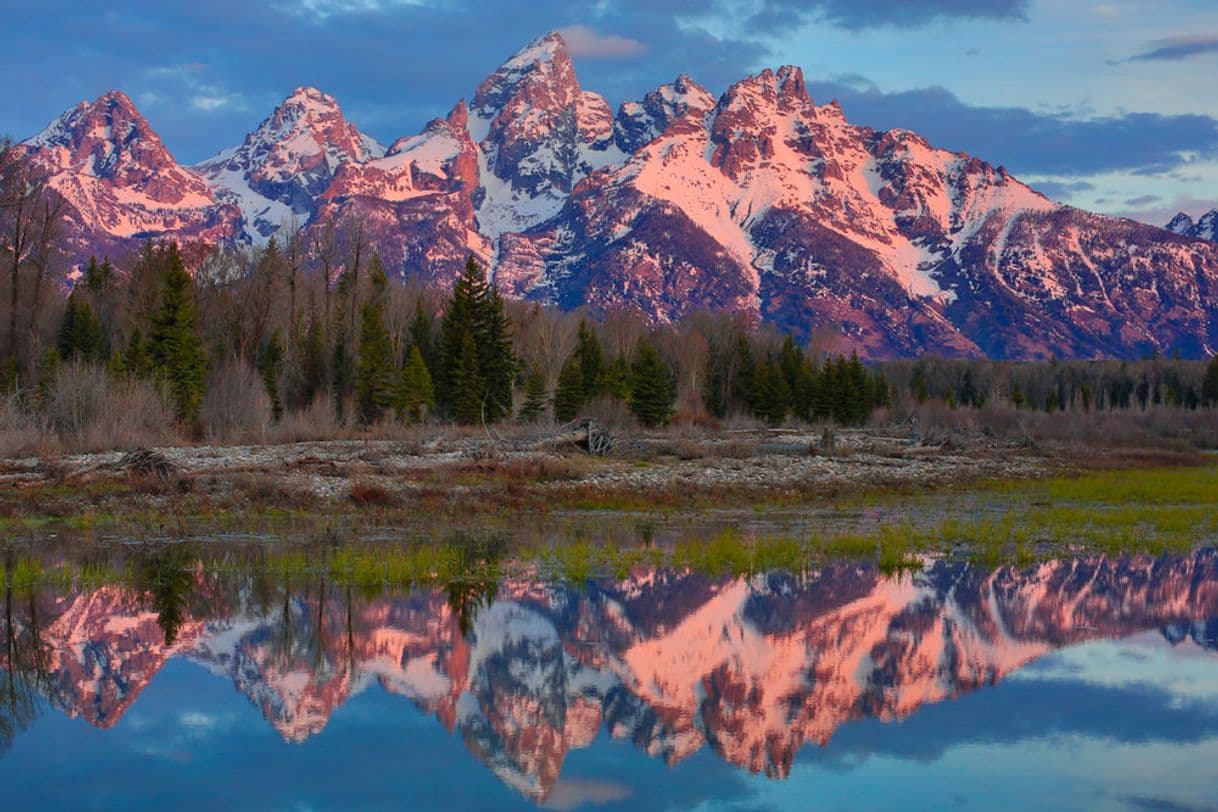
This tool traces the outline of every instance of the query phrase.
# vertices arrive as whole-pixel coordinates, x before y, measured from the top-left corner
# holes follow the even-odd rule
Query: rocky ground
[[[374,488],[384,498],[400,499],[421,491],[458,493],[488,487],[524,487],[551,493],[560,500],[563,492],[652,494],[802,492],[836,493],[878,489],[923,489],[960,481],[1033,477],[1061,467],[1062,462],[1034,448],[981,435],[957,434],[931,438],[907,429],[884,430],[784,431],[677,432],[616,438],[611,451],[594,457],[570,442],[545,433],[509,439],[444,433],[407,442],[383,440],[311,442],[279,445],[189,446],[0,461],[0,486],[21,490],[56,485],[78,485],[126,479],[158,480],[178,484],[183,492],[216,492],[257,486],[318,504],[348,500]]]

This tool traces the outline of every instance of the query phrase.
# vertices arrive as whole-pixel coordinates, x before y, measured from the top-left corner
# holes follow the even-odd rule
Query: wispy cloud
[[[1123,61],[1129,62],[1166,61],[1176,61],[1209,54],[1218,54],[1218,34],[1207,34],[1203,35],[1179,36],[1155,40],[1148,43],[1142,51]]]
[[[641,53],[646,47],[639,40],[612,34],[601,34],[587,26],[577,25],[558,29],[567,44],[568,49],[573,56],[600,59],[627,58]]]

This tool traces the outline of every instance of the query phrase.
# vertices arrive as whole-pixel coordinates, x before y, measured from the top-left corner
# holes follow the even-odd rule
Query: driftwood
[[[129,474],[144,476],[154,476],[163,481],[167,480],[177,473],[177,467],[158,451],[146,449],[139,449],[125,453],[118,463],[119,469]]]
[[[555,434],[535,444],[533,448],[540,448],[564,445],[574,445],[592,456],[602,456],[610,451],[614,444],[614,437],[610,432],[594,420],[586,419],[559,428]]]

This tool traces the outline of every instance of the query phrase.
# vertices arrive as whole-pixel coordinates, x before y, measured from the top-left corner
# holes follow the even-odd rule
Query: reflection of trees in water
[[[136,571],[136,584],[149,595],[152,607],[158,614],[158,625],[163,633],[165,645],[171,646],[177,638],[178,633],[187,616],[188,604],[196,583],[192,570],[196,559],[182,544],[158,544],[141,554]]]
[[[499,565],[506,553],[507,541],[502,535],[459,535],[454,538],[454,546],[460,562],[456,571],[465,575],[452,580],[445,585],[448,605],[457,619],[462,636],[468,635],[479,612],[490,605],[497,596],[501,578]]]
[[[13,582],[14,564],[12,551],[6,552],[4,595],[4,670],[0,684],[0,756],[8,751],[18,733],[23,732],[39,713],[39,698],[49,691],[48,653],[41,637],[40,621],[34,588],[30,588],[24,597],[17,595]],[[19,622],[17,614],[21,597],[28,601],[26,622]]]

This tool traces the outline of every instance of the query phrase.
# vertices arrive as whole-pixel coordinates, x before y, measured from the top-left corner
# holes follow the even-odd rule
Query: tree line
[[[255,381],[273,422],[325,405],[338,425],[371,425],[390,420],[406,424],[435,419],[471,425],[553,420],[563,424],[583,416],[630,417],[647,428],[674,420],[722,420],[742,413],[776,425],[789,417],[859,424],[889,399],[884,377],[855,357],[829,357],[800,348],[791,337],[754,329],[737,316],[701,313],[674,325],[652,325],[641,313],[617,312],[600,321],[533,303],[506,301],[472,256],[448,293],[410,282],[391,281],[358,225],[307,238],[301,232],[262,247],[212,253],[191,274],[178,244],[148,242],[123,273],[107,259],[90,261],[46,330],[45,345],[29,368],[11,351],[6,385],[36,409],[47,400],[63,370],[85,366],[103,371],[110,381],[145,381],[163,395],[179,425],[196,434],[236,413]]]
[[[1051,360],[1035,362],[1003,362],[978,359],[960,360],[925,357],[915,361],[884,362],[878,365],[895,396],[906,402],[939,401],[953,407],[981,408],[991,404],[1041,412],[1145,411],[1157,407],[1187,410],[1218,408],[1218,354],[1208,362],[1156,357],[1135,361],[1099,360]]]

